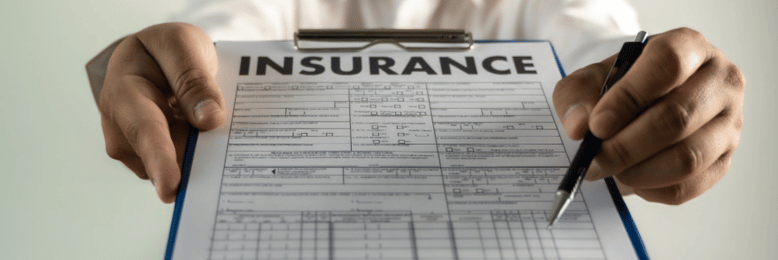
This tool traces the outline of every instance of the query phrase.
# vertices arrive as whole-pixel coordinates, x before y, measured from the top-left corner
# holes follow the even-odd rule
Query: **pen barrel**
[[[602,140],[596,137],[590,132],[588,132],[581,144],[570,166],[558,189],[567,191],[572,193],[577,185],[581,182],[593,159],[599,151],[602,143]]]
[[[623,77],[631,67],[636,61],[641,54],[644,48],[645,44],[637,42],[627,42],[623,44],[622,48],[619,53],[614,67],[619,68],[610,80],[609,85],[611,86]]]

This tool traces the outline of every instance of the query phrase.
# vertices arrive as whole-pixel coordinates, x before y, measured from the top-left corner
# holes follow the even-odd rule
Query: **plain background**
[[[168,20],[171,14],[183,8],[183,0],[153,1],[44,0],[35,1],[5,0],[0,9],[0,198],[0,259],[158,259],[163,257],[173,206],[159,202],[151,185],[105,155],[99,116],[85,75],[84,64],[104,47],[116,39],[152,24]],[[769,259],[778,255],[778,207],[775,202],[778,197],[776,163],[776,129],[777,67],[778,0],[753,1],[667,0],[633,1],[644,29],[654,34],[684,25],[699,30],[743,70],[747,78],[745,102],[745,124],[740,145],[728,174],[714,187],[699,198],[677,207],[648,203],[634,196],[626,199],[650,254],[654,259]]]

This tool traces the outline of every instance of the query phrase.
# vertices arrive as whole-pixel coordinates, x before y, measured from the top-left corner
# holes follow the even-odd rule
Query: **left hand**
[[[615,59],[616,55],[576,71],[563,79],[556,86],[553,97],[556,110],[561,117],[566,133],[574,140],[582,139],[588,131],[604,140],[601,148],[586,176],[588,181],[613,176],[639,196],[649,201],[678,205],[698,196],[713,186],[728,171],[733,153],[738,145],[743,121],[742,113],[745,79],[741,71],[699,33],[685,27],[652,36],[630,71],[600,99],[599,95],[600,87]]]

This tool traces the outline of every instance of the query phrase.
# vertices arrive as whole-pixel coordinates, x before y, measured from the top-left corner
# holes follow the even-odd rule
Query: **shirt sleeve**
[[[591,63],[598,62],[618,52],[623,42],[632,40],[640,29],[635,10],[624,0],[565,0],[561,1],[528,1],[522,12],[522,37],[528,39],[545,39],[551,41],[562,63],[564,69],[569,73]]]
[[[187,8],[181,13],[175,16],[173,20],[189,23],[197,26],[204,30],[214,41],[229,40],[236,41],[259,40],[277,40],[290,39],[296,28],[297,18],[295,5],[296,1],[290,0],[266,0],[260,1],[244,0],[214,1],[196,0],[190,1]]]

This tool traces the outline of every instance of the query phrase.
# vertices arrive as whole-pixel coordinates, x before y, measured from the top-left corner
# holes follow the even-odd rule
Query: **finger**
[[[700,174],[710,167],[725,154],[733,152],[737,144],[735,127],[729,122],[733,122],[725,117],[717,117],[691,136],[648,159],[616,176],[622,183],[636,189],[648,189],[664,187],[680,183],[688,179],[693,179],[695,175]]]
[[[130,90],[122,92],[124,98],[114,101],[111,116],[141,161],[147,175],[154,185],[161,200],[167,203],[173,202],[176,196],[180,179],[179,169],[176,160],[176,151],[170,136],[167,119],[160,107],[166,105],[164,96],[149,80],[136,76],[125,76],[121,80],[126,89],[134,88]]]
[[[560,115],[563,125],[567,134],[572,140],[581,140],[589,130],[589,113],[598,101],[601,86],[607,74],[610,65],[612,65],[616,57],[615,55],[606,59],[599,63],[595,63],[576,71],[559,81],[555,87],[553,95],[553,102],[558,115]]]
[[[595,159],[600,163],[592,167],[592,172],[600,170],[599,174],[587,174],[587,179],[593,180],[610,176],[617,174],[686,138],[721,113],[732,103],[729,90],[723,86],[717,78],[718,64],[712,62],[705,65],[685,82],[655,103],[622,130],[611,138],[604,141],[600,152]]]
[[[141,172],[135,157],[139,158],[146,175],[154,185],[161,200],[168,203],[174,200],[177,190],[180,174],[176,161],[176,153],[169,132],[168,124],[172,121],[172,110],[166,96],[153,81],[164,82],[164,78],[155,60],[145,52],[140,42],[135,37],[128,37],[117,48],[109,62],[105,83],[106,87],[101,93],[99,103],[100,109],[107,122],[112,122],[126,141],[116,136],[112,131],[111,125],[107,128],[111,135],[111,141],[107,143],[108,149],[118,151],[117,157],[136,173]],[[127,143],[133,152],[128,152]]]
[[[648,201],[674,205],[679,205],[700,195],[709,189],[725,175],[731,163],[731,157],[732,153],[726,153],[709,168],[700,174],[695,175],[691,178],[687,179],[680,183],[665,187],[652,189],[635,189],[634,193]]]
[[[699,33],[690,29],[681,28],[654,36],[648,41],[642,54],[623,78],[614,84],[593,109],[590,124],[591,131],[594,135],[603,139],[608,139],[629,122],[644,109],[661,97],[665,95],[681,84],[714,55],[714,50]]]
[[[116,124],[108,119],[104,116],[101,116],[101,122],[106,145],[106,152],[110,158],[120,161],[132,171],[140,178],[145,180],[149,179],[141,160],[136,154],[132,147]]]
[[[218,67],[216,53],[212,41],[204,32],[195,26],[181,23],[172,23],[153,26],[143,30],[135,35],[142,44],[147,52],[156,60],[163,72],[173,94],[184,111],[189,122],[196,127],[205,130],[209,130],[219,126],[225,121],[225,103],[221,92],[215,81],[215,77]]]

